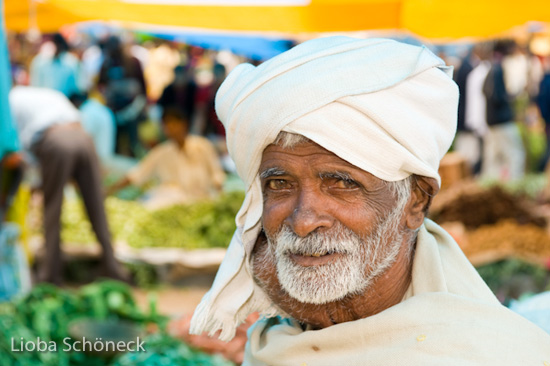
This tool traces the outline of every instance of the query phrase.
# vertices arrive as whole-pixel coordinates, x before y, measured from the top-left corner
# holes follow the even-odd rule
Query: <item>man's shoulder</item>
[[[207,138],[199,135],[188,135],[186,139],[186,143],[196,148],[210,148],[208,149],[214,148],[214,144]]]
[[[275,365],[299,364],[298,359],[309,364],[325,365],[344,364],[364,364],[364,359],[369,359],[369,365],[397,364],[418,365],[523,365],[550,362],[550,336],[533,324],[503,306],[447,293],[428,293],[414,297],[371,317],[335,325],[319,330],[306,330],[293,320],[274,318],[262,318],[249,330],[248,357],[269,353],[280,355],[283,359]],[[312,343],[316,346],[313,353],[305,352],[294,357],[297,349],[307,350],[312,348]],[[342,349],[348,350],[344,355]]]
[[[178,148],[176,144],[170,140],[166,140],[158,144],[150,150],[149,154],[163,154],[167,153],[172,154],[177,152]]]
[[[57,109],[68,109],[72,112],[78,110],[70,102],[68,98],[64,94],[57,90],[44,87],[26,86],[19,85],[12,88],[9,95],[10,101],[22,103],[22,107],[27,108],[31,105],[42,106],[50,109],[54,107]]]
[[[106,106],[98,101],[94,99],[90,98],[85,101],[82,105],[80,109],[83,111],[93,111],[96,113],[100,113],[103,115],[115,116],[114,115],[110,109]]]
[[[150,163],[155,164],[165,162],[173,159],[177,152],[177,148],[175,144],[168,140],[158,144],[151,149],[143,158],[141,161],[146,161]]]

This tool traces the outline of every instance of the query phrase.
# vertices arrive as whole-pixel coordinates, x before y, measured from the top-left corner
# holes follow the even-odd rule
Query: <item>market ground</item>
[[[150,295],[156,296],[157,302],[157,309],[159,313],[172,317],[179,317],[191,314],[199,303],[204,294],[208,291],[209,287],[161,287],[161,288],[149,290],[148,289],[134,288],[133,292],[137,303],[143,311],[147,312],[149,308]]]

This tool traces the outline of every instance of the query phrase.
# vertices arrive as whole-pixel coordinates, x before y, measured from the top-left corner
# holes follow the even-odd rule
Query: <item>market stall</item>
[[[436,196],[430,211],[430,217],[444,227],[456,240],[470,261],[502,302],[507,303],[522,296],[550,290],[550,241],[547,206],[536,201],[546,181],[545,176],[526,176],[523,181],[512,184],[487,183],[471,180],[462,180],[445,189]]]
[[[240,191],[232,191],[224,194],[215,200],[203,201],[187,205],[176,205],[163,209],[152,211],[146,209],[137,201],[126,200],[115,197],[108,197],[105,205],[110,228],[115,244],[115,254],[118,259],[137,270],[140,264],[153,269],[158,281],[176,281],[178,277],[197,272],[215,273],[225,254],[225,249],[228,245],[235,229],[234,218],[244,198],[244,193]],[[100,249],[85,212],[84,205],[78,196],[65,198],[62,214],[62,223],[61,238],[63,242],[62,251],[68,256],[74,258],[99,258]],[[42,231],[40,202],[35,202],[29,214],[29,222],[32,234],[31,240],[33,251],[39,258],[42,248],[41,230]]]
[[[206,274],[210,277],[200,289],[200,298],[210,285],[235,231],[235,217],[244,199],[244,191],[227,189],[219,198],[182,205],[176,205],[152,211],[145,208],[139,201],[142,190],[127,191],[105,199],[105,207],[116,257],[133,274],[138,290],[116,282],[95,282],[85,286],[81,284],[96,280],[93,262],[102,254],[78,194],[68,194],[63,205],[61,236],[63,254],[72,263],[69,267],[70,290],[49,286],[37,286],[24,296],[0,305],[0,348],[7,344],[10,334],[31,338],[40,336],[59,347],[68,336],[78,340],[78,327],[84,327],[84,334],[95,335],[93,327],[119,327],[143,336],[149,344],[147,353],[132,352],[106,355],[90,353],[67,353],[59,354],[21,353],[18,359],[0,352],[0,364],[59,365],[109,365],[113,366],[171,364],[206,365],[232,365],[227,359],[202,353],[218,353],[238,363],[241,359],[248,327],[258,318],[256,313],[248,318],[231,344],[215,341],[205,335],[188,336],[190,313],[159,313],[155,291],[162,291],[164,287],[181,285],[183,279]],[[10,30],[32,34],[58,31],[64,25],[92,21],[114,22],[126,29],[138,30],[152,37],[220,50],[228,49],[257,61],[267,59],[292,46],[290,39],[312,38],[322,33],[379,30],[405,32],[437,42],[469,37],[477,39],[489,38],[530,21],[550,22],[550,8],[540,6],[538,1],[528,0],[512,15],[505,4],[449,1],[403,0],[276,0],[253,2],[242,0],[214,0],[205,4],[184,0],[149,1],[145,0],[57,0],[29,1],[7,0],[5,4],[7,25]],[[549,209],[535,199],[547,180],[541,176],[505,186],[473,181],[463,160],[450,157],[450,169],[443,163],[440,173],[443,179],[442,190],[431,205],[430,218],[443,226],[456,240],[467,257],[501,301],[508,306],[534,294],[550,290],[550,246]],[[32,202],[23,230],[29,233],[32,260],[40,261],[43,251],[41,201]],[[136,302],[136,291],[141,291],[141,303]],[[171,302],[183,301],[185,294]]]

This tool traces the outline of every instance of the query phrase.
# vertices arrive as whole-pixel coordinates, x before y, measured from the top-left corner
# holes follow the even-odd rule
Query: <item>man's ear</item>
[[[414,175],[412,180],[411,195],[409,202],[406,208],[406,222],[408,229],[415,230],[421,226],[431,203],[432,199],[439,191],[439,186],[437,182],[434,178],[419,176]]]

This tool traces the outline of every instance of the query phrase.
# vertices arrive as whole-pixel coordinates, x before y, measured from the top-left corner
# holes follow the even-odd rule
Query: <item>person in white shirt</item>
[[[104,209],[100,168],[93,141],[80,125],[80,113],[61,92],[52,89],[20,86],[16,86],[11,91],[9,97],[10,105],[17,127],[23,148],[36,156],[40,164],[44,204],[45,256],[38,270],[38,282],[62,283],[62,268],[60,246],[60,219],[64,187],[69,180],[74,180],[79,187],[92,227],[103,250],[104,275],[121,280],[128,280],[128,277],[119,266],[114,257],[109,230]]]
[[[468,127],[478,135],[482,137],[486,135],[488,128],[486,118],[486,101],[483,92],[483,85],[491,67],[490,61],[485,60],[481,60],[481,62],[472,70],[467,79],[466,105],[465,122],[466,126]]]
[[[225,179],[225,175],[214,147],[210,141],[203,137],[188,134],[188,118],[183,111],[177,108],[168,108],[163,111],[162,122],[164,133],[169,140],[153,148],[144,159],[122,179],[110,188],[108,192],[113,193],[131,184],[141,186],[150,181],[156,179],[158,184],[148,192],[147,198],[144,203],[149,209],[157,209],[176,204],[184,204],[215,197],[221,191]]]

